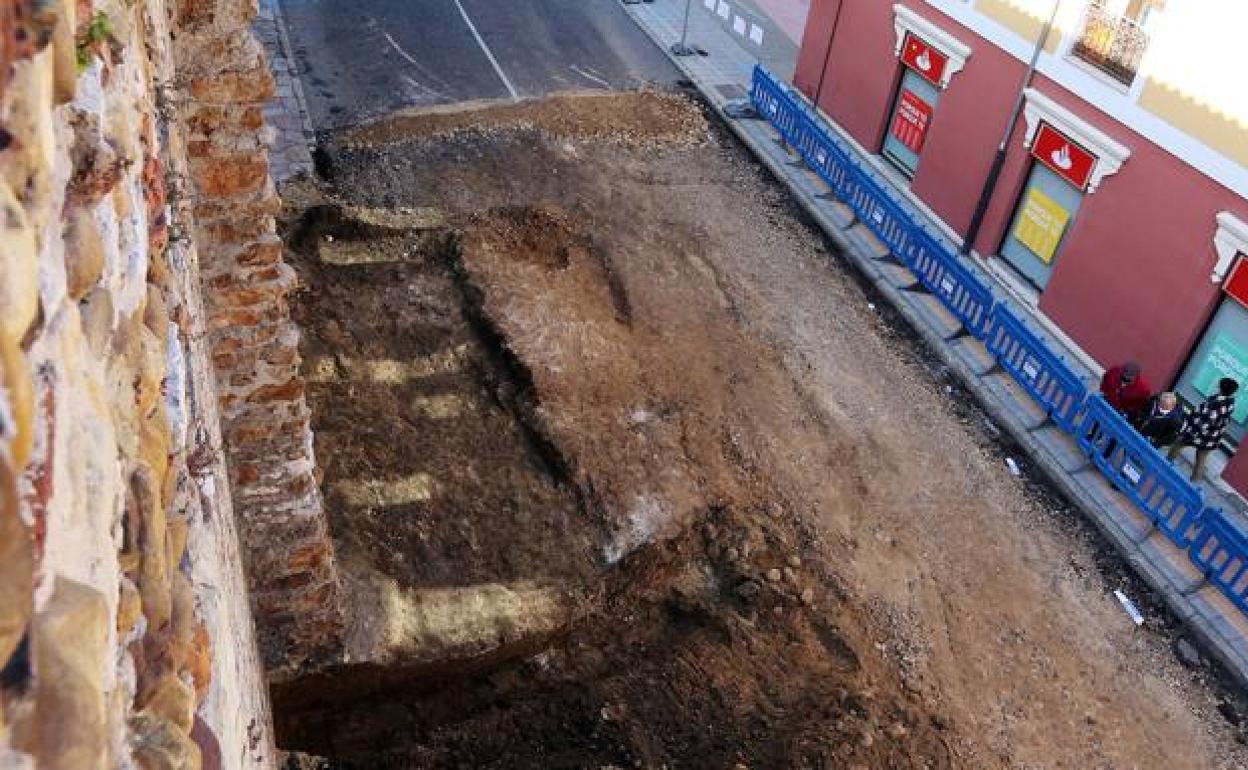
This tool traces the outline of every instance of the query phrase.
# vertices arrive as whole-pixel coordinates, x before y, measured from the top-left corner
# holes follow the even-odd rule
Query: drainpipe
[[[838,3],[831,30],[830,30],[828,43],[813,101],[815,107],[818,109],[822,89],[824,84],[834,40],[841,16],[841,12],[846,0],[838,0]]]
[[[1004,134],[995,156],[987,177],[960,252],[961,257],[969,255],[982,227],[985,216],[1005,162],[1008,147],[1013,137],[1018,117],[1024,105],[1026,89],[1030,87],[1037,67],[1038,61],[1055,23],[1062,0],[1055,0],[1052,11],[1037,40],[1028,66],[1007,123]]]

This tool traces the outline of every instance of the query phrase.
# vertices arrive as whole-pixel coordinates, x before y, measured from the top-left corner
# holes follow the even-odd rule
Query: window
[[[1073,56],[1097,68],[1122,84],[1129,86],[1134,80],[1149,42],[1148,31],[1154,12],[1165,7],[1166,0],[1091,0],[1083,21],[1083,28],[1071,51]]]
[[[1193,352],[1176,386],[1176,392],[1189,404],[1195,405],[1216,392],[1219,380],[1228,376],[1248,388],[1248,310],[1237,295],[1245,294],[1243,283],[1248,276],[1248,270],[1242,258],[1224,285],[1225,295],[1198,345]],[[1241,394],[1236,400],[1235,410],[1227,430],[1228,437],[1235,445],[1243,441],[1248,415],[1248,399]]]
[[[920,155],[940,92],[938,88],[910,68],[905,68],[894,100],[888,132],[883,143],[882,154],[891,161],[908,177],[912,178],[917,170]]]
[[[1042,289],[1047,285],[1066,234],[1082,202],[1083,192],[1037,159],[1034,163],[1016,208],[1014,216],[1001,248],[1001,257],[1035,287]]]

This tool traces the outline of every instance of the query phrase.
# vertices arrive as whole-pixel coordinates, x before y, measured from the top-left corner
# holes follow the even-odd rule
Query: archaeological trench
[[[0,768],[107,768],[734,767],[936,768],[961,766],[962,718],[945,710],[886,629],[902,627],[849,588],[839,556],[860,546],[815,516],[877,505],[864,470],[888,454],[832,428],[740,306],[742,293],[707,254],[737,247],[768,254],[787,211],[771,185],[688,93],[561,94],[541,101],[400,114],[319,138],[316,178],[295,180],[278,196],[269,175],[262,107],[274,84],[250,28],[255,0],[21,0],[0,4]],[[770,226],[741,229],[732,243],[706,225],[758,204]]]

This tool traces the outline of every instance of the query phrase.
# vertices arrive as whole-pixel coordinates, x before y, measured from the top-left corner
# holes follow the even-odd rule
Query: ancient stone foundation
[[[274,758],[266,683],[249,601],[259,610],[263,660],[275,671],[293,670],[328,657],[338,648],[341,620],[334,565],[318,498],[296,343],[283,298],[294,282],[272,228],[278,202],[269,179],[260,106],[272,85],[248,26],[255,4],[238,0],[6,0],[0,3],[0,768],[271,768]],[[243,567],[257,578],[248,590]]]

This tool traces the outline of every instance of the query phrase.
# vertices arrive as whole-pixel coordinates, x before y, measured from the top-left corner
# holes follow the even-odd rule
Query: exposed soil
[[[1057,501],[1006,471],[992,431],[943,383],[905,332],[874,311],[851,274],[735,144],[716,130],[706,134],[694,105],[649,94],[597,97],[593,109],[624,133],[643,132],[660,110],[672,142],[641,146],[595,140],[597,128],[578,129],[575,97],[455,117],[455,126],[486,122],[489,133],[412,128],[332,142],[325,156],[334,199],[360,207],[431,207],[446,215],[446,230],[362,227],[313,215],[291,230],[306,291],[297,297],[321,465],[341,560],[357,588],[380,575],[410,591],[495,584],[551,586],[573,609],[539,653],[506,634],[488,662],[390,678],[344,702],[296,686],[274,692],[280,742],[351,767],[916,767],[1207,768],[1248,766],[1248,757],[1217,710],[1216,691],[1172,660],[1162,619],[1134,630],[1109,593],[1131,583]],[[326,260],[334,238],[382,244],[383,263]]]

